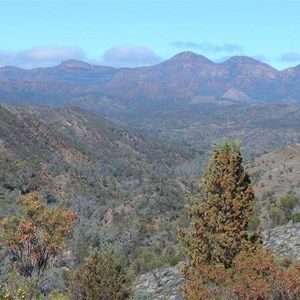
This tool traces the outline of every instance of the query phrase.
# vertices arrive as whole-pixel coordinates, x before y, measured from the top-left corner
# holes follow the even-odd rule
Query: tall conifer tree
[[[229,269],[232,265],[234,259],[242,250],[252,248],[259,239],[258,235],[253,235],[250,239],[247,232],[248,223],[252,213],[251,203],[254,199],[254,194],[249,176],[246,174],[242,165],[242,157],[240,151],[240,145],[236,142],[232,143],[224,142],[223,146],[218,146],[214,147],[212,156],[202,182],[201,186],[204,192],[204,202],[197,201],[196,205],[189,210],[189,215],[192,219],[191,230],[180,230],[179,235],[183,242],[185,251],[190,261],[183,266],[183,274],[188,280],[194,276],[196,271],[199,276],[199,270],[207,270],[206,267],[219,265],[224,270]]]

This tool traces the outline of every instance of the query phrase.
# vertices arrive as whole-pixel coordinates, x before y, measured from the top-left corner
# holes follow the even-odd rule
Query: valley
[[[136,276],[175,265],[183,259],[178,240],[178,228],[187,228],[189,224],[186,209],[194,199],[201,200],[203,196],[199,184],[208,164],[214,144],[236,140],[240,141],[245,169],[251,176],[255,194],[255,219],[251,224],[253,230],[259,229],[271,231],[279,225],[286,225],[290,219],[277,221],[274,208],[283,209],[280,199],[288,194],[294,195],[296,200],[288,213],[297,212],[300,204],[300,106],[299,89],[300,77],[299,66],[280,72],[265,64],[246,57],[234,57],[223,63],[216,64],[201,56],[186,51],[156,66],[136,68],[116,68],[93,65],[78,61],[67,61],[55,67],[26,70],[10,67],[0,68],[0,218],[20,213],[20,207],[16,199],[36,190],[44,199],[48,206],[72,209],[78,216],[72,236],[68,241],[68,252],[61,256],[58,265],[50,270],[44,288],[47,294],[54,288],[66,293],[69,284],[64,267],[74,269],[81,265],[92,250],[112,245],[130,262],[130,270]],[[0,277],[4,279],[9,268],[9,264],[5,251],[1,248]]]

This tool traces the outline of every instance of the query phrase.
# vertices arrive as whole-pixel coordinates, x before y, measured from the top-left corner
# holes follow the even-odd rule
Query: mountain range
[[[222,63],[215,63],[203,56],[190,52],[182,52],[163,62],[153,66],[133,68],[116,68],[89,64],[85,62],[73,60],[64,61],[58,66],[25,70],[9,66],[0,68],[0,101],[13,104],[28,103],[52,106],[71,105],[79,106],[97,111],[121,111],[129,107],[143,105],[147,103],[167,103],[189,105],[221,105],[235,103],[251,103],[277,101],[290,101],[296,103],[300,103],[300,65],[285,70],[279,71],[268,65],[252,58],[241,56],[235,56]]]

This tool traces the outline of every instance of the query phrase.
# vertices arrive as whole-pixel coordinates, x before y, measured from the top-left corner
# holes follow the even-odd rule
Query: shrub
[[[296,212],[292,214],[291,218],[293,222],[293,223],[297,223],[300,222],[300,212]]]
[[[131,292],[131,279],[128,273],[127,263],[120,256],[116,255],[112,248],[107,248],[101,252],[96,252],[78,269],[74,272],[70,289],[71,299],[82,300],[94,300],[98,299],[105,300],[112,300],[129,299]]]
[[[9,250],[14,260],[14,265],[21,275],[28,276],[36,275],[39,277],[58,253],[65,248],[65,239],[72,229],[72,225],[77,217],[73,212],[53,207],[48,209],[44,204],[42,198],[36,193],[32,193],[20,197],[23,210],[22,216],[13,216],[4,218],[0,224],[0,239]]]
[[[260,225],[261,225],[261,221],[259,216],[252,216],[249,221],[248,228],[248,229],[252,231],[256,231],[258,230]]]
[[[273,227],[286,223],[286,220],[285,215],[281,208],[277,207],[273,205],[268,209],[269,214],[272,224]]]
[[[295,195],[289,193],[283,197],[280,198],[280,207],[284,213],[285,217],[285,220],[288,221],[292,218],[291,217],[294,207],[298,204],[300,204],[299,201],[299,199],[294,196]]]

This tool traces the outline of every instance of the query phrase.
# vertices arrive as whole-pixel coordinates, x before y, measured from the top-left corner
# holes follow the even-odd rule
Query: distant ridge
[[[173,62],[177,61],[186,62],[193,61],[197,60],[198,62],[202,61],[204,63],[217,65],[230,64],[258,64],[267,66],[275,71],[280,72],[273,67],[254,58],[246,56],[237,56],[229,57],[227,60],[217,63],[210,60],[206,57],[202,55],[195,53],[191,51],[185,51],[179,53],[168,59],[160,63],[149,66],[144,66],[144,68],[150,68],[156,65],[159,65],[168,62]],[[107,67],[115,69],[118,69],[118,68],[106,65],[105,66],[93,64],[93,65],[84,61],[73,59],[70,59],[63,61],[59,64],[50,68],[61,67],[83,67],[81,68],[90,67]],[[31,71],[29,70],[14,66],[9,65],[7,66],[0,67],[0,69],[16,69],[20,70]],[[300,70],[300,64],[296,66],[287,69],[295,69]],[[43,67],[35,68],[36,69],[43,69]],[[124,67],[120,67],[119,69],[124,69]],[[137,67],[135,68],[129,68],[132,69],[141,68]],[[48,68],[50,67],[46,67],[44,68]],[[281,70],[284,71],[286,70]]]
[[[152,66],[133,68],[116,68],[105,66],[93,65],[79,60],[67,60],[57,66],[53,67],[24,70],[14,67],[6,67],[0,68],[0,101],[5,101],[9,103],[30,103],[46,105],[63,105],[67,103],[72,105],[72,101],[78,105],[80,98],[84,107],[89,109],[97,107],[97,98],[101,99],[105,96],[122,102],[122,106],[133,105],[163,101],[170,101],[188,105],[199,102],[196,98],[206,99],[206,103],[214,104],[223,100],[227,103],[233,103],[285,101],[291,101],[300,103],[300,65],[283,71],[278,71],[267,64],[246,56],[234,56],[221,63],[215,63],[203,56],[192,52],[182,52],[163,62]],[[89,94],[93,95],[93,103],[88,102]],[[99,99],[98,108],[100,109],[103,101]]]

